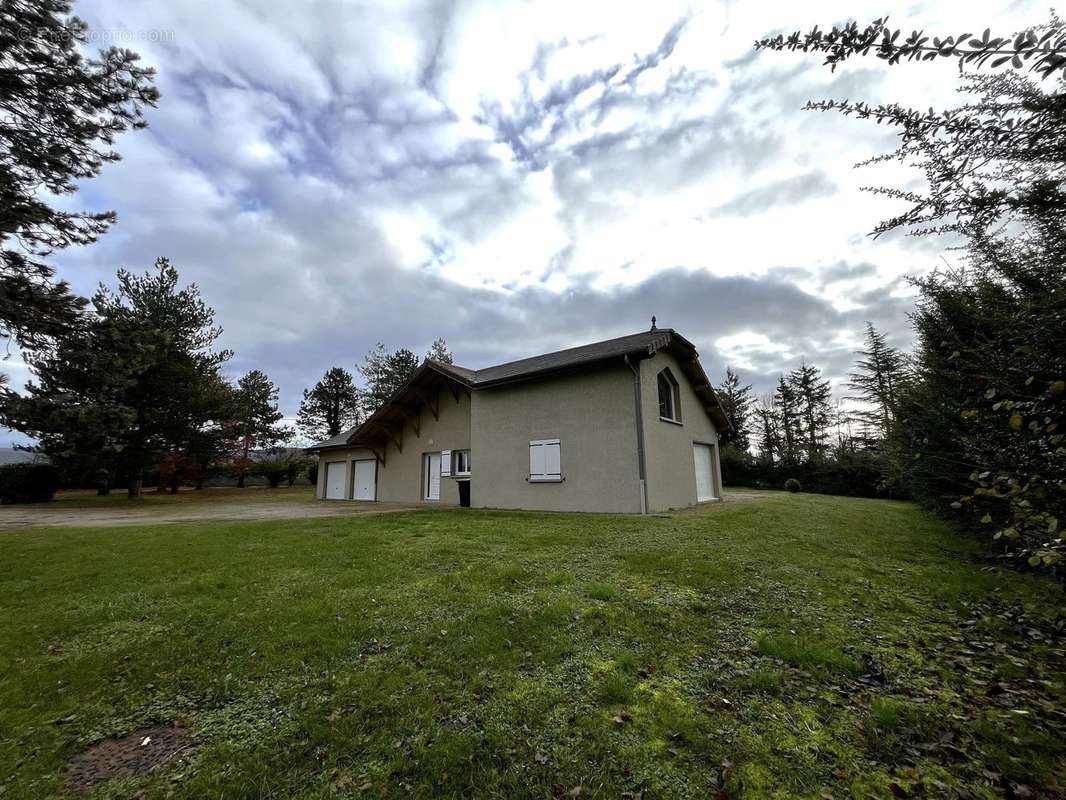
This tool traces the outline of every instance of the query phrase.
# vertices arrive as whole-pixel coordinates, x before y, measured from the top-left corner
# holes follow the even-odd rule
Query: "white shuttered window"
[[[534,482],[557,482],[562,480],[561,469],[561,452],[559,439],[533,440],[529,445],[529,481]]]

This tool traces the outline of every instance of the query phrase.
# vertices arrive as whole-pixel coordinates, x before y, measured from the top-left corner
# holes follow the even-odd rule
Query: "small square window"
[[[453,452],[454,458],[454,468],[453,473],[456,475],[469,475],[471,471],[471,461],[470,450],[457,450]]]

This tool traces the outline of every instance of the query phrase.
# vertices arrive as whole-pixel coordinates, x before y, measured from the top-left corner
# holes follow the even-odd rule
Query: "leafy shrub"
[[[296,455],[285,449],[279,449],[271,454],[270,458],[254,463],[252,473],[265,477],[270,488],[277,488],[284,481],[290,487],[294,485],[297,478],[309,464],[309,460],[301,455]]]
[[[318,471],[319,467],[317,462],[312,462],[307,469],[307,476],[309,484],[317,486],[318,476]]]
[[[792,493],[797,493],[801,491],[802,487],[799,481],[794,478],[790,478],[785,482],[784,486],[786,490]]]
[[[49,464],[16,464],[0,467],[0,504],[48,502],[52,500],[58,487],[58,472],[55,467]]]
[[[268,482],[269,488],[278,488],[282,480],[286,478],[288,471],[288,465],[280,464],[265,465],[262,471]]]
[[[918,361],[923,379],[905,398],[898,434],[907,457],[906,475],[917,499],[925,505],[956,518],[962,525],[993,540],[1007,559],[1061,574],[1066,563],[1066,546],[1060,525],[1066,518],[1066,351],[1061,335],[1066,303],[1062,287],[1066,278],[1066,237],[1051,237],[1047,241],[1036,237],[994,250],[996,259],[973,256],[974,270],[930,278],[922,282],[923,299],[914,318],[919,335]]]

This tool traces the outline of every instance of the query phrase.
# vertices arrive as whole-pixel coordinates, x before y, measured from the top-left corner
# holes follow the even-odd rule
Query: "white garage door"
[[[345,484],[346,464],[343,462],[331,462],[326,464],[325,489],[325,499],[345,499]]]
[[[714,491],[713,468],[712,449],[710,445],[694,444],[693,449],[697,494],[697,502],[702,502],[717,499]]]
[[[376,462],[372,460],[356,460],[354,466],[353,500],[376,500]]]

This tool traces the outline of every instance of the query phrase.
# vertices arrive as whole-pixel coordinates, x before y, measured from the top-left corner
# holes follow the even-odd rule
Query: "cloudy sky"
[[[121,267],[142,271],[163,254],[200,287],[225,330],[222,344],[235,350],[232,373],[262,367],[281,387],[282,409],[294,416],[301,392],[333,364],[353,368],[376,341],[421,352],[443,335],[462,365],[475,367],[646,329],[653,314],[695,342],[714,380],[731,364],[760,390],[805,358],[838,379],[846,372],[866,319],[908,347],[911,297],[905,278],[943,264],[942,243],[896,237],[871,240],[867,232],[895,206],[859,190],[864,184],[917,181],[918,175],[893,166],[855,171],[854,162],[891,148],[891,133],[871,123],[799,110],[808,98],[846,98],[940,106],[954,104],[955,65],[884,67],[874,59],[852,61],[832,74],[817,57],[753,51],[752,42],[761,35],[889,14],[897,25],[942,34],[985,28],[1005,33],[1047,18],[1046,5],[1037,2],[791,3],[677,2],[388,2],[233,0],[79,0],[75,6],[100,42],[132,47],[157,69],[162,98],[145,131],[125,135],[117,145],[124,157],[69,201],[79,208],[116,209],[120,222],[96,246],[55,256],[61,275],[86,294]],[[28,376],[15,357],[3,367],[17,385]]]

